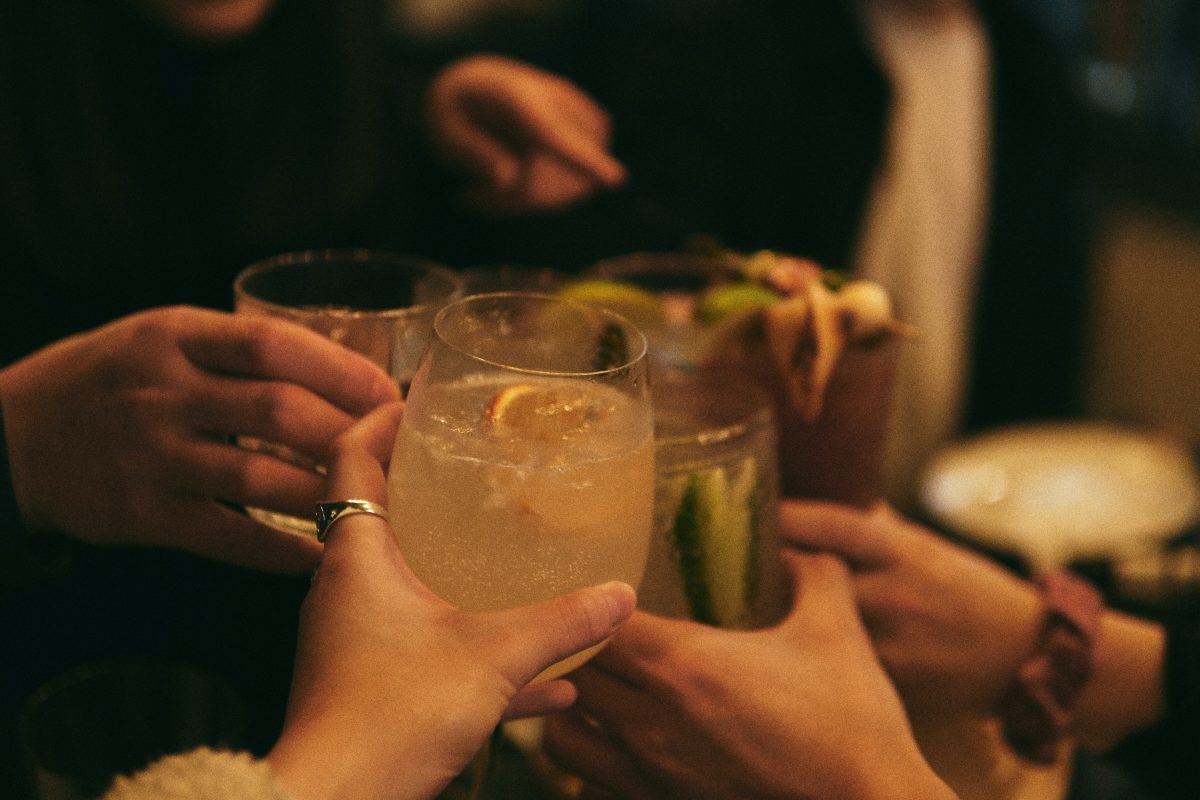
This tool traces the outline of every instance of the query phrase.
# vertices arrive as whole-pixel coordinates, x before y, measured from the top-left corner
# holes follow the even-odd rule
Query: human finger
[[[779,512],[781,538],[784,544],[810,550],[834,553],[859,568],[869,568],[886,562],[889,549],[878,528],[872,521],[871,513],[837,503],[822,501],[789,500],[781,501]]]
[[[520,171],[519,158],[509,145],[465,115],[446,111],[441,123],[440,148],[452,163],[472,177],[477,185],[491,192],[499,192],[510,188],[518,179]]]
[[[296,384],[279,381],[252,380],[214,376],[199,382],[191,396],[184,411],[193,429],[219,437],[231,435],[246,436],[285,447],[303,455],[315,463],[325,462],[332,441],[355,423],[356,417],[311,391]]]
[[[586,129],[572,124],[563,125],[539,115],[529,121],[530,129],[536,138],[537,144],[550,155],[584,176],[606,187],[618,186],[626,180],[627,172],[623,164],[609,152],[605,141]]]
[[[465,203],[494,214],[508,215],[565,208],[583,200],[603,188],[595,179],[577,170],[572,166],[545,152],[537,152],[529,155],[524,163],[520,180],[505,191],[497,192],[484,187],[472,187],[464,195]]]
[[[607,734],[627,747],[637,746],[630,737],[647,725],[655,707],[660,711],[664,708],[651,699],[658,696],[663,687],[659,685],[644,687],[627,682],[620,676],[594,661],[573,673],[572,678],[579,695],[573,708],[575,712],[582,714],[606,730]]]
[[[196,438],[160,452],[157,479],[160,486],[177,494],[217,499],[245,506],[260,507],[308,518],[312,516],[314,504],[324,498],[325,479],[313,470],[283,460],[271,453],[253,451],[230,443]]]
[[[562,711],[570,707],[577,699],[577,690],[570,681],[563,679],[556,679],[528,684],[518,691],[505,710],[502,716],[503,721],[550,714]]]
[[[399,387],[385,372],[364,356],[304,327],[282,319],[244,314],[223,314],[212,312],[215,316],[202,316],[180,334],[180,347],[193,364],[208,371],[293,383],[306,388],[356,417],[382,403],[399,399]]]
[[[793,592],[794,604],[788,615],[771,630],[780,633],[795,632],[804,639],[825,636],[852,637],[857,630],[864,641],[867,637],[858,612],[853,582],[848,566],[838,558],[826,553],[803,553],[796,550],[782,553],[785,569],[790,573],[794,586]]]
[[[334,442],[328,468],[328,488],[332,498],[341,499],[355,497],[382,504],[386,502],[386,488],[382,461],[390,450],[404,407],[402,403],[396,402],[381,406],[365,416]]]
[[[311,571],[321,559],[322,547],[314,538],[282,531],[258,523],[236,511],[212,501],[195,498],[182,498],[164,503],[160,511],[159,528],[172,531],[171,540],[162,543],[199,556],[251,569],[284,574],[296,574]]]
[[[546,753],[553,761],[591,785],[600,787],[601,791],[631,800],[647,796],[648,792],[642,784],[636,765],[630,757],[607,737],[604,732],[577,710],[552,715],[547,719],[543,744]]]
[[[517,686],[522,686],[548,667],[611,636],[633,611],[636,604],[636,595],[629,585],[619,581],[612,581],[601,585],[589,587],[536,604],[483,615],[480,634],[496,641],[497,668]]]
[[[633,685],[644,687],[652,687],[661,683],[660,668],[691,634],[704,631],[699,624],[686,620],[670,619],[637,610],[624,625],[609,646],[598,654],[593,663],[613,676]]]

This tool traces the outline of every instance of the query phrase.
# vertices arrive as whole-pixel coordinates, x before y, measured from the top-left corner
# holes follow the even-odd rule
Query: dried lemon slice
[[[577,387],[539,385],[527,383],[515,383],[506,386],[495,394],[484,407],[484,420],[493,432],[538,439],[553,439],[565,437],[586,427],[597,415],[596,403],[591,395]]]

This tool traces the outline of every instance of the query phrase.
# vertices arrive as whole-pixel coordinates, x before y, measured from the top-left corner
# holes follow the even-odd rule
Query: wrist
[[[1104,614],[1096,659],[1096,673],[1081,697],[1074,731],[1081,745],[1093,751],[1105,751],[1127,736],[1156,722],[1165,712],[1167,702],[1164,676],[1167,646],[1165,628],[1160,624],[1115,612]]]
[[[1051,572],[1038,577],[1037,583],[1041,590],[1044,607],[1040,632],[1033,650],[1017,669],[1001,698],[1000,719],[1005,740],[1017,754],[1034,763],[1051,764],[1057,760],[1061,743],[1073,724],[1079,700],[1095,669],[1096,645],[1100,632],[1103,600],[1099,592],[1086,582],[1065,572]]]

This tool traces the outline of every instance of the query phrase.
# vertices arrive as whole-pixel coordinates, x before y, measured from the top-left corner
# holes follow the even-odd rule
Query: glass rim
[[[693,432],[660,435],[655,434],[654,439],[656,447],[686,445],[712,446],[742,438],[754,430],[770,426],[773,422],[773,412],[769,406],[756,406],[738,420],[727,423],[713,423]]]
[[[450,267],[428,258],[375,248],[327,248],[294,251],[275,255],[252,263],[241,270],[234,278],[233,287],[235,300],[240,298],[262,309],[271,311],[281,316],[311,315],[312,309],[266,299],[245,289],[246,282],[266,272],[276,269],[338,261],[356,263],[390,264],[422,272],[445,280],[452,287],[444,299],[392,308],[364,309],[333,305],[319,308],[323,316],[353,319],[368,317],[373,318],[396,319],[421,314],[461,297],[466,285],[463,277]]]
[[[740,275],[739,260],[729,254],[663,250],[639,250],[603,258],[590,265],[582,274],[591,278],[605,278],[613,280],[634,280],[647,274],[694,275],[724,274],[730,276]]]
[[[499,291],[467,295],[450,301],[437,312],[433,321],[431,339],[436,339],[457,353],[473,361],[515,373],[541,377],[559,377],[598,378],[624,371],[640,363],[645,365],[647,361],[648,343],[645,334],[624,316],[609,309],[544,292]],[[441,329],[446,317],[466,305],[488,300],[514,299],[529,300],[571,307],[596,316],[616,322],[626,334],[635,334],[637,346],[631,347],[623,363],[602,369],[582,370],[559,370],[519,367],[473,353],[448,339]]]
[[[684,432],[655,433],[654,439],[657,447],[692,445],[711,447],[746,437],[761,429],[775,430],[777,423],[774,405],[767,389],[759,383],[738,381],[733,373],[720,368],[702,367],[696,369],[679,369],[669,368],[652,375],[655,392],[672,387],[676,393],[683,392],[695,402],[696,398],[702,401],[717,401],[723,409],[733,409],[733,413],[726,414],[723,419],[711,418]],[[655,399],[656,415],[661,412],[680,412],[680,398],[669,400]],[[684,401],[684,406],[691,408],[695,407]]]

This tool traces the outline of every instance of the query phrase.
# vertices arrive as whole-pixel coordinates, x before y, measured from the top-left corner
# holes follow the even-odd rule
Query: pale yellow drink
[[[524,605],[611,580],[622,580],[637,588],[646,565],[655,485],[653,428],[648,406],[613,388],[581,380],[520,376],[501,384],[493,377],[484,381],[468,379],[430,387],[421,398],[422,413],[407,413],[399,431],[389,473],[389,504],[393,528],[408,564],[429,588],[452,604],[467,610],[491,610]],[[552,667],[543,677],[563,674],[592,655],[588,651]]]

